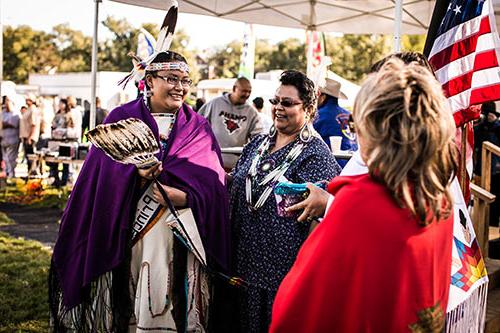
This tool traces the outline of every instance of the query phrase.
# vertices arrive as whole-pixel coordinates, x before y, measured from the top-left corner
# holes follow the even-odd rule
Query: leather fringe
[[[488,285],[488,281],[486,281],[471,293],[468,298],[454,309],[446,314],[446,318],[445,333],[461,333],[465,332],[472,333],[480,333],[484,332],[486,313],[487,299]]]

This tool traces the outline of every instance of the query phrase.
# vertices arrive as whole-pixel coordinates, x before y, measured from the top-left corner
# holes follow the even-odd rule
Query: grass
[[[0,333],[23,332],[48,332],[49,315],[48,310],[47,279],[51,253],[39,242],[12,237],[0,231]]]
[[[16,223],[5,214],[6,213],[0,212],[0,213],[0,226],[3,226],[15,224]]]
[[[51,252],[39,242],[13,237],[0,231],[0,333],[23,332],[41,333],[49,331],[48,288],[47,283]],[[0,189],[0,202],[14,203],[31,208],[42,208],[51,207],[64,209],[70,192],[67,188],[59,189],[49,187],[37,180],[26,182],[19,179],[15,182],[8,184]],[[4,213],[0,211],[0,226],[16,223]]]

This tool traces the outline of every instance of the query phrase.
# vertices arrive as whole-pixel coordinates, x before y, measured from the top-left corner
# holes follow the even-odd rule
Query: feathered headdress
[[[132,78],[136,82],[143,79],[147,68],[159,53],[168,51],[172,43],[176,25],[178,13],[178,4],[176,0],[170,0],[169,3],[170,4],[169,9],[162,24],[159,35],[156,42],[155,50],[150,56],[145,59],[142,59],[131,51],[128,55],[132,58],[133,67],[132,71],[124,78],[118,82],[118,85],[123,85],[123,89]]]

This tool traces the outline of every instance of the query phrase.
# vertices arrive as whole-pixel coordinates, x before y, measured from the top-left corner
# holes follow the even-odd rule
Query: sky
[[[37,30],[50,31],[53,26],[63,23],[68,23],[72,29],[79,30],[89,37],[93,35],[94,10],[95,6],[94,0],[0,0],[0,18],[2,24],[11,26],[28,25]],[[176,29],[184,29],[190,37],[190,48],[204,49],[222,46],[233,40],[242,40],[244,32],[244,23],[206,16],[180,13]],[[164,11],[150,9],[118,3],[107,0],[103,0],[99,7],[99,18],[102,22],[108,15],[117,18],[126,18],[134,27],[140,27],[142,23],[152,23],[161,24],[165,15]],[[305,34],[304,30],[254,25],[255,34],[257,38],[268,38],[272,43],[292,37],[304,40]],[[100,40],[111,36],[105,27],[100,24],[98,34]]]

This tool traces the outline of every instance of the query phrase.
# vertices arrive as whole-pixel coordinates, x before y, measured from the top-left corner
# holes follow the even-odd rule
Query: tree
[[[264,72],[275,69],[295,69],[305,71],[306,67],[306,63],[305,46],[300,40],[292,38],[287,40],[282,41],[275,45],[270,44],[268,40],[264,39],[257,39],[255,51],[255,72]],[[241,55],[242,42],[235,40],[224,46],[219,48],[209,57],[208,64],[214,67],[214,74],[216,78],[235,78],[238,74]]]
[[[214,66],[214,73],[216,78],[233,78],[237,76],[239,71],[239,66],[241,54],[242,42],[234,40],[225,46],[217,49],[213,55],[209,57],[208,62],[209,65]]]
[[[68,24],[61,24],[53,27],[53,34],[54,42],[58,50],[61,61],[57,68],[58,72],[75,72],[90,71],[91,67],[92,38],[84,35],[81,31],[71,29]]]
[[[53,41],[53,36],[41,31],[36,31],[28,26],[20,26],[16,28],[9,26],[5,26],[3,33],[3,48],[4,52],[3,59],[3,79],[7,80],[11,80],[17,83],[27,83],[29,74],[34,72],[39,73],[45,73],[59,64],[60,60],[57,49]]]
[[[269,63],[269,70],[278,69],[292,69],[301,71],[306,73],[307,65],[307,60],[305,44],[296,38],[291,38],[286,40],[285,40],[278,43],[271,54],[271,57]]]
[[[347,34],[342,37],[332,38],[326,37],[326,45],[327,54],[331,57],[332,61],[331,70],[343,77],[354,82],[361,82],[364,77],[369,70],[372,64],[381,59],[392,52],[392,40],[389,36],[379,35],[359,35]]]
[[[269,40],[265,39],[257,39],[255,49],[255,62],[254,69],[256,73],[269,71],[271,64],[272,53],[276,46],[270,44]]]
[[[405,51],[410,51],[423,52],[424,47],[425,45],[426,35],[403,35],[401,41],[402,50]]]
[[[126,19],[116,19],[109,15],[102,23],[112,34],[112,38],[107,40],[103,43],[101,43],[98,54],[99,60],[98,69],[104,71],[130,71],[132,67],[131,59],[128,55],[129,52],[135,52],[137,48],[137,39],[138,29],[134,29],[127,21]]]

